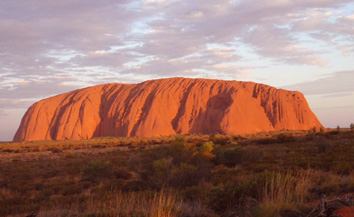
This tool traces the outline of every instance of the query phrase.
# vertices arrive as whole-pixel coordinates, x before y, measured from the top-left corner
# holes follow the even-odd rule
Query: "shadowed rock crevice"
[[[232,102],[233,102],[229,93],[221,93],[219,94],[214,96],[209,99],[206,105],[206,109],[197,116],[194,121],[190,131],[191,133],[195,133],[202,132],[207,134],[218,133],[224,133],[224,131],[221,126],[221,123],[223,119],[227,109],[231,106]]]
[[[53,140],[58,140],[58,135],[59,127],[63,125],[62,124],[61,122],[63,118],[64,113],[66,113],[67,109],[71,107],[73,105],[75,96],[79,93],[77,92],[73,94],[69,94],[62,100],[61,105],[60,107],[57,107],[57,109],[49,126],[50,138]],[[68,120],[67,118],[66,122]],[[39,122],[38,120],[37,123]]]
[[[136,122],[133,127],[130,133],[129,132],[129,136],[135,136],[137,132],[138,129],[144,121],[146,121],[147,118],[151,109],[152,109],[152,104],[155,97],[155,92],[151,92],[146,98],[146,99],[139,115]]]
[[[178,125],[179,123],[179,120],[180,122],[182,115],[183,117],[186,111],[186,104],[187,100],[190,95],[190,92],[192,88],[193,88],[195,84],[193,82],[186,90],[183,94],[183,96],[180,102],[177,114],[171,122],[173,128],[176,133],[181,133],[181,128],[180,130]]]

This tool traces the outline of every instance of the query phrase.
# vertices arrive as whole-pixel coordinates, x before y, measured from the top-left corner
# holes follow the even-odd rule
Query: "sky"
[[[137,83],[150,79],[174,77],[208,78],[258,82],[289,90],[297,90],[303,92],[311,108],[325,127],[348,127],[354,120],[354,2],[350,0],[185,0],[65,0],[58,1],[37,0],[0,0],[0,141],[11,141],[26,110],[35,102],[41,99],[76,89],[103,83]]]

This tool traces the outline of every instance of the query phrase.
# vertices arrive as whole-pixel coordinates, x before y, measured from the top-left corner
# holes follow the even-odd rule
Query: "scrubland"
[[[354,132],[348,131],[306,132],[293,132],[287,131],[238,136],[226,135],[191,135],[149,138],[97,138],[79,141],[43,141],[0,144],[0,216],[24,216],[39,211],[38,217],[68,217],[72,216],[97,217],[129,216],[154,217],[190,216],[197,217],[231,216],[248,217],[276,217],[307,216],[324,193],[329,199],[340,197],[354,192]]]

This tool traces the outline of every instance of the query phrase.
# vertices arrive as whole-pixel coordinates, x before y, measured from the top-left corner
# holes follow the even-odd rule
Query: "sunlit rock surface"
[[[145,137],[181,134],[201,133],[205,134],[214,133],[239,134],[252,133],[264,131],[276,131],[284,129],[297,130],[307,130],[314,127],[318,128],[323,127],[308,105],[302,93],[295,91],[289,91],[275,88],[268,85],[246,82],[202,79],[171,78],[167,79],[152,80],[137,84],[124,84],[114,83],[95,86],[70,92],[39,101],[30,107],[24,116],[13,141],[54,140],[72,139],[76,140],[102,136],[130,136]]]

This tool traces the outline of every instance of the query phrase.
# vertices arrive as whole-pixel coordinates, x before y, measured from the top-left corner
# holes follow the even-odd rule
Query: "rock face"
[[[84,139],[101,136],[129,136],[146,137],[178,134],[199,133],[207,134],[212,133],[241,134],[265,131],[275,131],[284,129],[297,130],[307,130],[314,127],[318,128],[323,127],[309,107],[302,93],[294,91],[288,91],[261,84],[246,82],[200,79],[172,78],[168,79],[152,80],[137,84],[108,84],[95,86],[70,92],[39,101],[30,107],[24,116],[17,132],[14,137],[14,141]]]

